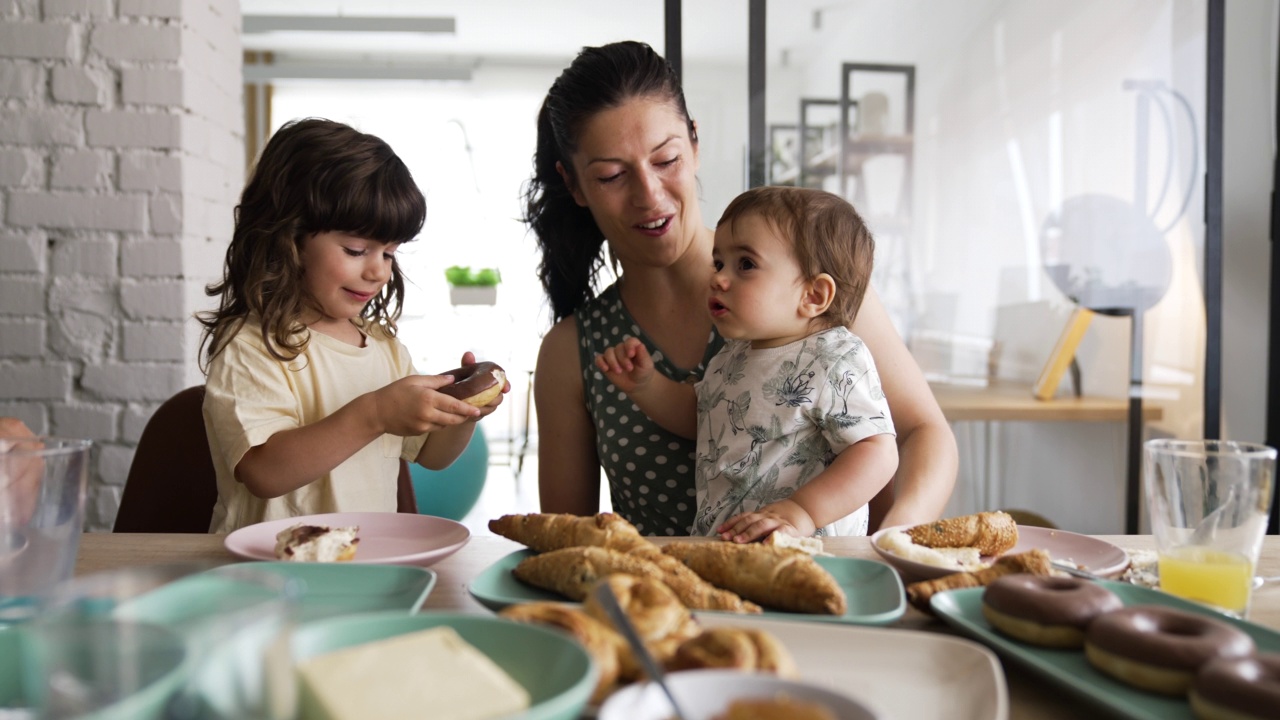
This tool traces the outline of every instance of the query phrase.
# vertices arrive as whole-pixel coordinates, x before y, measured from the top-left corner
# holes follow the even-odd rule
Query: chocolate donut
[[[1089,581],[1072,577],[1057,577],[1015,573],[998,578],[987,586],[982,596],[982,612],[987,621],[997,630],[1025,642],[1041,646],[1059,648],[1078,648],[1083,646],[1085,631],[1091,621],[1103,613],[1124,607],[1122,601],[1108,589]]]
[[[1137,605],[1106,613],[1096,618],[1088,627],[1085,640],[1086,658],[1099,670],[1135,687],[1171,695],[1185,695],[1199,668],[1214,658],[1237,658],[1252,655],[1256,648],[1250,636],[1227,622],[1203,615],[1155,605]]]
[[[500,366],[492,362],[482,362],[453,369],[439,374],[454,376],[453,384],[438,388],[438,392],[457,398],[477,407],[486,405],[499,395],[505,382],[505,373]]]
[[[1202,720],[1263,720],[1273,718],[1280,712],[1280,653],[1261,653],[1254,657],[1236,658],[1222,658],[1209,661],[1197,673],[1190,690],[1190,702],[1195,715]]]

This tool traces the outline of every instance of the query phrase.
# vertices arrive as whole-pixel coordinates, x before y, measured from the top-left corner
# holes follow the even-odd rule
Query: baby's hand
[[[450,376],[411,375],[396,381],[374,392],[376,419],[383,432],[404,437],[419,435],[466,422],[477,420],[485,414],[482,410],[463,401],[436,391],[440,387],[450,384],[455,380]]]
[[[489,415],[502,403],[504,395],[510,391],[511,387],[509,382],[504,376],[504,381],[501,393],[487,404],[479,407],[480,415],[468,420],[474,422]],[[468,351],[463,354],[460,366],[464,367],[474,364],[478,361],[472,352]]]
[[[595,358],[595,366],[620,390],[628,394],[643,391],[655,373],[654,363],[643,343],[638,338],[628,337],[622,343],[607,349]]]
[[[733,517],[715,529],[722,539],[739,543],[747,543],[762,539],[775,531],[798,537],[809,537],[817,530],[811,516],[797,503],[788,499],[766,505],[755,511],[740,514]]]

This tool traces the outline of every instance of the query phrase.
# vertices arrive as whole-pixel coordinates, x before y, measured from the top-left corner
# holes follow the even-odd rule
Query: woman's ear
[[[565,168],[561,162],[556,161],[556,169],[574,200],[580,206],[587,207],[587,203],[584,196],[580,191],[575,181]]]
[[[824,314],[833,302],[837,291],[833,278],[825,273],[821,273],[806,283],[801,299],[799,310],[801,316],[809,319],[816,318]]]

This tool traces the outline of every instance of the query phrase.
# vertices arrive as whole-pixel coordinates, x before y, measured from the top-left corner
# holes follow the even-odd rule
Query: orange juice
[[[1174,595],[1215,606],[1237,614],[1243,614],[1247,607],[1252,584],[1253,570],[1251,562],[1244,555],[1199,547],[1185,547],[1160,553],[1158,564],[1161,589]]]

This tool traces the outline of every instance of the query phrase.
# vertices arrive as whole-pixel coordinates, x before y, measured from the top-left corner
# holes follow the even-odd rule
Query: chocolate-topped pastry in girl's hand
[[[500,395],[506,382],[505,371],[494,362],[480,362],[450,370],[439,374],[452,376],[455,380],[452,384],[438,388],[438,392],[457,398],[477,407],[486,405]]]

